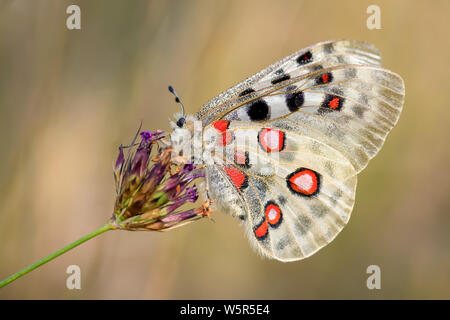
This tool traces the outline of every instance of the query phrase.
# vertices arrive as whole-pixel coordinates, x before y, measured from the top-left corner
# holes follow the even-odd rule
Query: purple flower
[[[198,198],[198,194],[197,187],[194,185],[193,187],[189,187],[185,189],[184,193],[181,194],[176,197],[173,198],[170,205],[167,206],[167,212],[170,213],[172,212],[187,202],[191,202],[192,203],[196,202]]]
[[[146,143],[150,142],[152,139],[152,132],[148,131],[144,131],[140,133],[141,137],[143,142]]]
[[[187,163],[189,164],[185,164],[183,168],[183,169],[185,172],[189,172],[195,169],[195,166],[191,163]]]
[[[184,194],[186,201],[188,201],[194,203],[198,198],[198,192],[196,186],[194,185],[195,186],[186,188],[185,194]]]
[[[149,158],[150,152],[150,148],[146,147],[143,147],[137,151],[132,163],[131,175],[135,175],[142,176],[144,173],[147,167],[147,163]]]
[[[132,142],[129,147],[120,146],[115,168],[115,172],[117,195],[114,212],[112,220],[117,228],[128,230],[158,230],[165,229],[196,220],[207,215],[211,212],[209,200],[199,207],[185,211],[177,211],[183,204],[194,203],[199,199],[199,193],[196,185],[192,183],[205,176],[202,170],[198,168],[193,164],[185,164],[181,169],[171,162],[171,147],[159,142],[164,136],[163,131],[143,131],[136,135],[135,139],[140,135],[140,143]],[[130,148],[127,153],[127,157],[124,156],[124,148]]]
[[[115,170],[116,170],[124,163],[125,159],[124,158],[123,147],[122,144],[119,148],[119,154],[117,158],[115,166]]]

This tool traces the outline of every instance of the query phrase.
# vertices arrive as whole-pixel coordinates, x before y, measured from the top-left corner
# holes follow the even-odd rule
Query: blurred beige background
[[[146,129],[169,129],[167,118],[179,109],[166,87],[173,84],[191,113],[215,95],[273,62],[301,48],[320,41],[338,38],[351,38],[369,41],[381,50],[385,67],[402,75],[406,85],[406,99],[403,114],[382,150],[359,177],[356,206],[349,224],[331,244],[304,261],[285,264],[260,258],[252,250],[236,220],[219,212],[214,213],[215,224],[206,220],[166,233],[113,231],[102,235],[0,290],[0,298],[87,299],[306,299],[330,298],[371,299],[450,298],[450,153],[448,142],[450,135],[449,44],[448,29],[450,1],[128,1],[2,0],[0,7],[0,279],[5,277],[103,224],[112,212],[114,192],[112,169],[118,145],[129,141],[142,118]],[[82,273],[82,290],[66,290],[66,267],[72,264],[80,265]],[[73,2],[81,7],[81,30],[68,31],[66,27],[66,7]],[[366,268],[372,264],[380,265],[382,274],[382,290],[368,290]],[[368,30],[366,9],[372,3],[381,7],[382,30]]]

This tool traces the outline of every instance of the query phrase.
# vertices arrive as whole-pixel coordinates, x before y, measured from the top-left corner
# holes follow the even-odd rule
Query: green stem
[[[22,276],[50,261],[72,249],[85,242],[109,230],[115,229],[115,227],[109,223],[108,223],[96,230],[84,236],[72,243],[58,250],[44,258],[32,264],[16,273],[13,274],[7,278],[0,282],[0,288],[1,288],[12,282]]]

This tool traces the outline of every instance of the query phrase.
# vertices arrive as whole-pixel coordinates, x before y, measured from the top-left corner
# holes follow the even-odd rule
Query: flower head
[[[204,177],[204,171],[192,164],[185,164],[180,168],[171,162],[171,146],[164,146],[161,140],[164,136],[163,131],[143,131],[136,135],[130,146],[120,146],[114,169],[117,195],[112,222],[116,228],[130,230],[160,230],[170,228],[196,220],[207,215],[211,212],[209,201],[197,208],[181,211],[180,207],[187,203],[195,203],[199,196],[198,188],[193,182],[198,179]],[[123,153],[126,148],[127,156]],[[140,142],[136,141],[140,135]]]

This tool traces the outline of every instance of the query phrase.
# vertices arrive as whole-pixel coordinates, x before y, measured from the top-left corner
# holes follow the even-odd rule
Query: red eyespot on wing
[[[285,135],[282,131],[275,129],[263,128],[265,129],[260,130],[258,134],[258,140],[261,147],[267,152],[278,152],[284,149],[285,145]]]
[[[229,166],[225,167],[224,168],[224,169],[226,173],[232,181],[234,185],[238,190],[242,190],[246,188],[248,185],[248,178],[244,173],[237,169],[233,167]]]
[[[268,225],[266,220],[264,219],[254,230],[255,236],[260,240],[262,240],[267,236],[268,232]]]
[[[299,56],[296,60],[299,65],[302,65],[311,62],[313,58],[311,52],[309,51]]]
[[[272,228],[273,227],[278,227],[282,220],[282,215],[280,207],[278,205],[271,201],[270,201],[266,204],[265,209],[265,215],[266,219]]]
[[[288,188],[294,193],[307,196],[311,196],[317,194],[319,190],[320,182],[320,175],[314,171],[309,169],[304,168],[300,168],[295,171],[289,175],[288,175],[286,179]]]
[[[331,72],[328,72],[321,75],[317,78],[316,79],[316,83],[319,84],[319,85],[328,83],[332,81],[333,80],[333,76]]]
[[[333,95],[327,95],[324,100],[321,106],[322,108],[329,109],[337,111],[340,111],[342,107],[344,102],[344,98]]]
[[[335,98],[331,99],[329,103],[328,102],[328,106],[332,109],[336,109],[339,108],[339,98],[337,97],[333,97]]]
[[[224,132],[228,129],[229,125],[229,121],[225,120],[218,120],[213,123],[214,128],[218,130],[218,131],[223,133]]]

